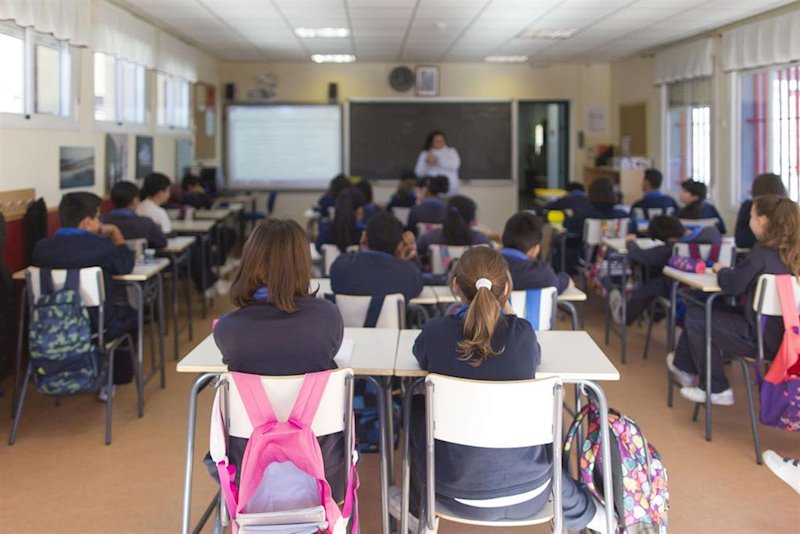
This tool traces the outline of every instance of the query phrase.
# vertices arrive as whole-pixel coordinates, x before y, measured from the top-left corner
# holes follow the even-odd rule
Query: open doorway
[[[519,201],[520,210],[533,208],[534,188],[564,188],[568,180],[569,156],[569,101],[519,101],[518,107]]]

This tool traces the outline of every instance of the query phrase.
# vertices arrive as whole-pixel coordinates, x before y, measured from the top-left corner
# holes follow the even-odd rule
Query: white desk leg
[[[389,471],[389,460],[388,456],[392,448],[392,444],[388,442],[386,429],[387,417],[386,397],[383,393],[384,388],[381,380],[371,376],[366,376],[365,379],[373,383],[376,387],[379,393],[377,396],[378,402],[379,428],[380,444],[380,477],[381,499],[381,516],[382,534],[390,534],[389,519],[389,505],[388,501],[389,483],[390,476]]]
[[[606,522],[607,532],[615,532],[614,524],[613,489],[611,462],[606,460],[610,458],[610,433],[608,421],[608,405],[604,392],[600,386],[592,381],[578,381],[581,385],[592,390],[596,397],[599,407],[600,414],[601,450],[603,461],[603,493],[605,497],[606,517]]]
[[[159,340],[160,362],[160,386],[162,389],[166,387],[165,368],[165,343],[164,338],[166,327],[163,292],[163,278],[162,273],[159,272],[157,276],[158,303],[159,323]],[[177,336],[177,332],[173,334]]]
[[[705,438],[708,442],[712,440],[712,422],[711,385],[712,381],[711,377],[712,369],[712,328],[713,304],[716,299],[722,293],[715,293],[710,295],[705,304],[705,316],[706,320],[705,329],[705,375],[706,391],[705,414],[706,418],[705,425]]]
[[[143,288],[138,282],[125,284],[134,288],[136,294],[137,314],[137,358],[138,362],[137,367],[137,408],[139,417],[143,417],[144,413],[144,386],[145,376],[143,360],[143,340],[144,318],[144,305]]]
[[[414,390],[423,383],[424,378],[419,378],[408,382],[403,401],[403,449],[401,481],[401,501],[400,534],[408,534],[408,521],[410,501],[410,452],[411,408]]]

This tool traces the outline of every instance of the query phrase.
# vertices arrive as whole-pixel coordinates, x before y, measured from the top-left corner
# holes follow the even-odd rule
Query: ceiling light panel
[[[316,63],[352,63],[356,61],[355,55],[349,54],[333,55],[319,54],[315,54],[311,56],[311,60]]]

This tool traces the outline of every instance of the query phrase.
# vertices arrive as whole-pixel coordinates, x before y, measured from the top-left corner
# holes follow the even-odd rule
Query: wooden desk
[[[616,252],[622,254],[627,254],[627,242],[625,238],[603,238],[603,243]],[[638,238],[634,240],[639,247],[645,250],[663,244],[663,242],[661,241],[649,238]]]
[[[183,220],[176,220],[171,222],[172,229],[172,233],[179,234],[198,234],[209,233],[216,224],[215,220],[193,220],[189,221]]]
[[[213,220],[218,222],[222,221],[233,214],[233,210],[228,208],[221,209],[201,209],[195,210],[193,215],[195,220]]]
[[[410,300],[408,304],[421,305],[435,305],[439,302],[433,286],[424,286],[422,292],[416,297]],[[333,293],[329,278],[312,278],[310,281],[310,291],[317,290],[317,297],[324,298],[324,295]]]
[[[721,291],[717,281],[717,274],[710,271],[703,273],[691,273],[679,270],[669,266],[665,266],[662,271],[664,275],[675,281],[694,289],[707,293],[715,293]]]

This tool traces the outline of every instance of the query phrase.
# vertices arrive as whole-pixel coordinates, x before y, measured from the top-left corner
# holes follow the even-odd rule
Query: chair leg
[[[647,329],[643,355],[643,359],[647,360],[648,356],[654,321],[655,305],[651,304],[649,308],[648,317],[648,325]]]
[[[671,373],[669,369],[667,369],[668,384],[668,388],[667,403],[668,407],[673,407],[674,389],[674,378]]]
[[[746,389],[748,400],[748,406],[753,440],[756,460],[756,464],[760,465],[763,463],[762,458],[762,450],[759,430],[755,410],[753,395],[751,376],[748,367],[747,362],[741,358],[737,358],[742,368],[745,381]]]
[[[701,407],[703,407],[706,405],[703,403],[695,403],[692,419],[693,422],[697,422],[699,414]]]
[[[112,411],[113,389],[113,370],[115,350],[108,353],[108,370],[106,380],[106,419],[105,442],[106,445],[110,445],[112,438]]]
[[[8,446],[14,445],[17,433],[23,407],[29,383],[32,373],[32,365],[29,361],[23,380],[20,391],[19,399],[17,401],[12,428],[8,440]]]

